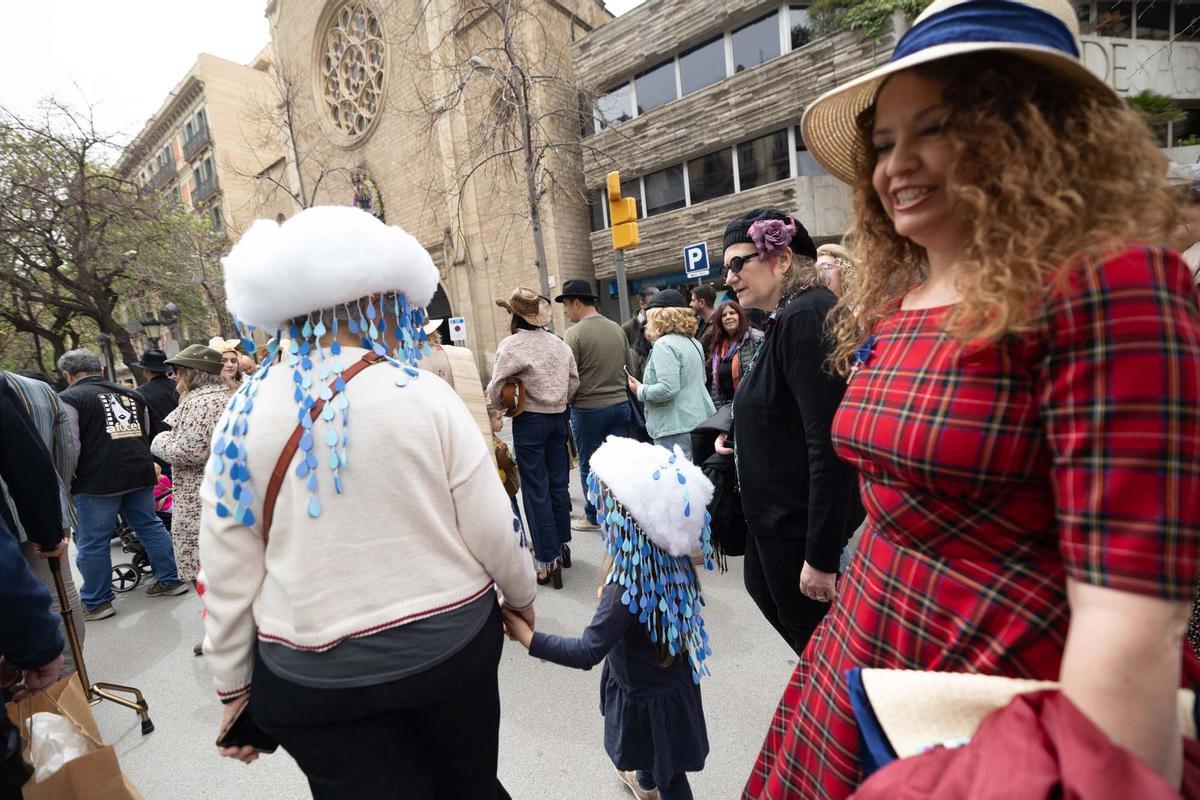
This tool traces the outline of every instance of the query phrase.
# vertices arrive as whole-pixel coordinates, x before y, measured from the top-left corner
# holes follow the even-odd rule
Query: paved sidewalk
[[[178,598],[153,599],[143,596],[144,586],[117,597],[115,618],[88,624],[86,659],[93,680],[137,685],[145,692],[157,731],[142,738],[135,714],[106,702],[94,707],[105,740],[115,744],[124,768],[148,800],[190,800],[194,798],[253,798],[259,800],[306,798],[310,796],[301,772],[283,751],[247,766],[217,756],[213,745],[220,713],[203,659],[192,656],[191,648],[201,635],[200,602],[193,592]],[[503,705],[499,775],[515,800],[588,797],[592,800],[615,800],[632,797],[617,780],[602,747],[603,720],[599,713],[599,670],[577,671],[534,660],[518,644],[506,642],[500,676]],[[696,797],[702,800],[737,797],[750,768],[796,658],[761,617],[743,589],[740,559],[730,559],[730,572],[704,574],[705,617],[714,650],[702,688],[712,751],[704,772],[690,776]],[[564,571],[565,587],[561,592],[540,586],[537,604],[538,628],[551,632],[578,635],[593,617],[603,551],[597,534],[575,534],[572,569]],[[578,509],[581,505],[578,476],[572,473],[572,492]],[[125,560],[114,548],[114,561]]]

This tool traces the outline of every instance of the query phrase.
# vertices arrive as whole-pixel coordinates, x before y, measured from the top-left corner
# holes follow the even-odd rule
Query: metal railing
[[[149,180],[149,186],[153,189],[159,189],[168,183],[175,175],[177,170],[174,158],[171,158],[157,170]]]
[[[196,184],[193,194],[192,199],[193,204],[198,204],[205,201],[215,193],[219,187],[215,176]]]
[[[191,137],[184,142],[183,151],[185,159],[189,161],[193,159],[197,154],[203,150],[210,140],[210,137],[207,125],[203,125]]]

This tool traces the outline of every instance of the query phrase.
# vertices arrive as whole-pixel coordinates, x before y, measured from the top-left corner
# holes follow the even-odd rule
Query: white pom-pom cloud
[[[616,500],[624,506],[654,543],[673,556],[686,555],[699,548],[708,505],[713,495],[713,486],[700,469],[675,448],[675,464],[669,464],[672,452],[661,446],[611,435],[591,457],[590,469],[611,493]],[[690,504],[690,514],[685,514],[685,506]],[[678,475],[682,475],[686,483],[679,483]]]
[[[386,225],[362,209],[346,206],[321,206],[303,210],[281,224],[270,220],[256,220],[223,260],[227,308],[238,320],[272,332],[293,318],[378,293],[403,293],[413,306],[426,307],[437,290],[438,273],[429,254],[414,237],[399,227]]]

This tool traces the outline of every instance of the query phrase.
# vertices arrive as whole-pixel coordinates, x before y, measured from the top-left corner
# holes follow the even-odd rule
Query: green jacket
[[[643,383],[638,391],[638,399],[644,401],[647,431],[651,437],[656,438],[689,432],[716,412],[706,387],[704,359],[701,346],[696,340],[677,334],[667,334],[654,343],[646,364]]]

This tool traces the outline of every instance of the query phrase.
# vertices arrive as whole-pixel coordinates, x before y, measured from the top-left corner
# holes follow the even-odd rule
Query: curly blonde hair
[[[675,333],[689,338],[694,336],[698,327],[698,321],[693,311],[689,308],[669,307],[671,308],[654,308],[647,310],[646,337],[656,339],[669,334]]]
[[[961,299],[947,320],[947,331],[961,341],[994,341],[1006,335],[1027,332],[1035,326],[1041,297],[1049,281],[1063,281],[1084,260],[1071,258],[1085,250],[1107,252],[1131,241],[1166,242],[1175,221],[1178,203],[1168,184],[1166,161],[1140,115],[1113,95],[1082,90],[1036,65],[1008,54],[987,53],[958,56],[913,69],[941,83],[949,115],[943,130],[958,155],[949,182],[957,216],[972,233],[957,267]],[[838,372],[848,373],[855,353],[876,323],[925,277],[926,257],[922,247],[897,234],[872,185],[876,160],[871,143],[873,107],[858,118],[861,158],[854,187],[855,222],[849,234],[859,271],[838,303],[845,313],[832,315],[837,341],[831,364]]]

